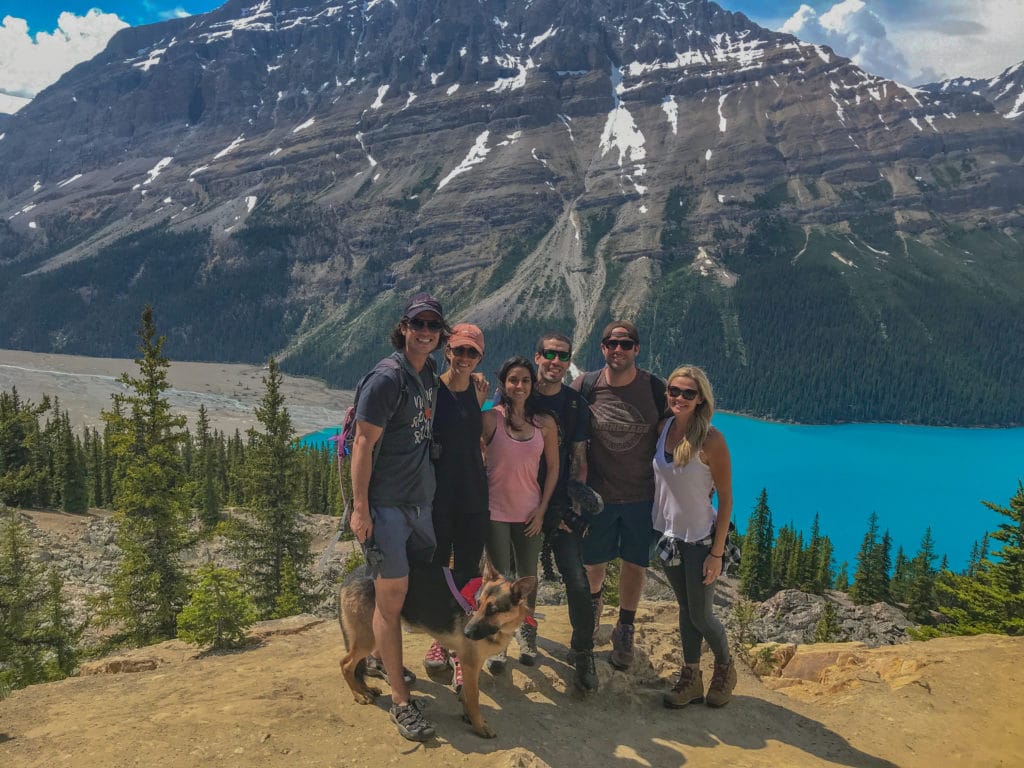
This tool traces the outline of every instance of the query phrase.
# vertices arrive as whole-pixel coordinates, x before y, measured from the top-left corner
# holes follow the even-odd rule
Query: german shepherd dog
[[[411,564],[408,590],[401,613],[405,622],[428,633],[442,645],[457,655],[462,667],[464,681],[461,696],[465,718],[471,725],[474,732],[485,738],[493,738],[497,734],[482,717],[479,706],[479,675],[486,659],[504,650],[515,632],[529,613],[526,597],[536,588],[536,577],[523,577],[512,583],[501,576],[489,562],[485,562],[475,610],[467,615],[449,588],[441,567],[433,564]],[[371,704],[381,691],[366,684],[365,677],[365,659],[375,648],[372,623],[375,601],[374,581],[361,569],[343,583],[339,591],[339,620],[347,652],[340,661],[342,673],[358,704]]]

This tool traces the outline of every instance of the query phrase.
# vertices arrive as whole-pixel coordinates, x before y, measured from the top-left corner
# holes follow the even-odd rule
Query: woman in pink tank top
[[[506,577],[511,577],[512,557],[514,552],[516,577],[536,576],[543,538],[540,534],[547,507],[557,483],[559,469],[557,425],[549,414],[535,412],[530,396],[537,378],[531,361],[515,356],[504,363],[499,372],[500,404],[483,414],[483,437],[486,444],[486,462],[490,516],[491,520],[486,543],[487,554],[495,568]],[[528,598],[531,615],[516,633],[521,663],[532,665],[536,658],[536,622],[532,616],[537,596],[535,590]],[[505,670],[506,658],[503,652],[486,662],[493,675]],[[542,460],[547,469],[543,489],[537,479]]]

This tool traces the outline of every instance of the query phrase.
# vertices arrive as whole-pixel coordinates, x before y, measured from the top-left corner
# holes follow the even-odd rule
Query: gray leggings
[[[497,571],[507,578],[531,576],[537,577],[539,557],[544,538],[542,532],[530,538],[525,533],[525,523],[511,523],[491,521],[488,531],[486,543],[486,552],[491,562]],[[533,590],[528,598],[528,604],[532,613],[536,603],[536,590]],[[512,573],[512,559],[513,551],[515,560],[515,574]]]
[[[679,607],[679,630],[682,643],[684,664],[697,664],[700,660],[702,639],[706,639],[718,664],[727,664],[731,659],[724,627],[712,611],[715,583],[705,586],[703,582],[703,563],[710,551],[710,545],[692,544],[683,544],[678,548],[682,554],[682,564],[675,566],[663,566],[663,570],[676,596]]]

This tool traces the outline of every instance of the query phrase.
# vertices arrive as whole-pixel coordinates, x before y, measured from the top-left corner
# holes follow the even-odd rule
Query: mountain
[[[923,89],[936,94],[960,94],[967,93],[983,97],[991,103],[998,113],[1011,120],[1018,120],[1024,113],[1024,62],[1020,62],[991,79],[966,78],[961,77],[923,86]]]
[[[478,322],[488,335],[486,370],[494,371],[506,353],[529,350],[538,331],[551,326],[573,331],[581,367],[596,365],[598,332],[611,317],[632,316],[643,330],[643,364],[664,374],[684,359],[707,366],[723,408],[804,421],[889,420],[949,424],[1008,424],[1024,422],[1024,249],[1024,124],[1003,116],[983,95],[918,91],[864,72],[830,50],[770,31],[704,0],[267,0],[257,4],[233,0],[210,14],[120,31],[100,56],[73,69],[7,121],[0,148],[0,346],[115,356],[129,354],[140,305],[153,302],[172,357],[254,362],[276,353],[287,370],[350,386],[385,348],[388,331],[407,295],[423,286],[441,296],[453,317]]]

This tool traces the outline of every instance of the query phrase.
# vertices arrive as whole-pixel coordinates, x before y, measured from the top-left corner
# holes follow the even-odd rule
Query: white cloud
[[[994,76],[1011,66],[1024,60],[1024,34],[1021,23],[1022,0],[973,0],[960,3],[959,15],[950,14],[931,17],[931,21],[923,29],[921,21],[889,27],[893,42],[901,48],[909,59],[923,69],[933,69],[944,77],[967,76],[985,78]],[[923,14],[921,20],[928,19],[928,14]]]
[[[806,41],[828,45],[841,55],[851,59],[854,63],[869,72],[904,81],[912,79],[907,60],[888,37],[885,23],[861,0],[843,0],[821,14],[805,4],[782,26],[782,31],[792,34]]]
[[[78,63],[90,59],[102,51],[115,33],[128,25],[117,16],[92,9],[82,17],[66,11],[61,13],[53,33],[41,32],[32,37],[29,33],[27,21],[7,15],[0,23],[0,92],[31,98]]]
[[[821,14],[804,4],[780,28],[810,42],[826,44],[867,71],[911,84],[958,76],[990,77],[1024,58],[1024,35],[1020,31],[1020,0],[871,0],[870,5],[862,0],[842,0]]]
[[[181,6],[177,6],[177,7],[159,12],[158,17],[162,20],[186,18],[192,15]]]
[[[0,92],[0,114],[13,114],[30,101],[29,99],[23,97],[15,96]]]

